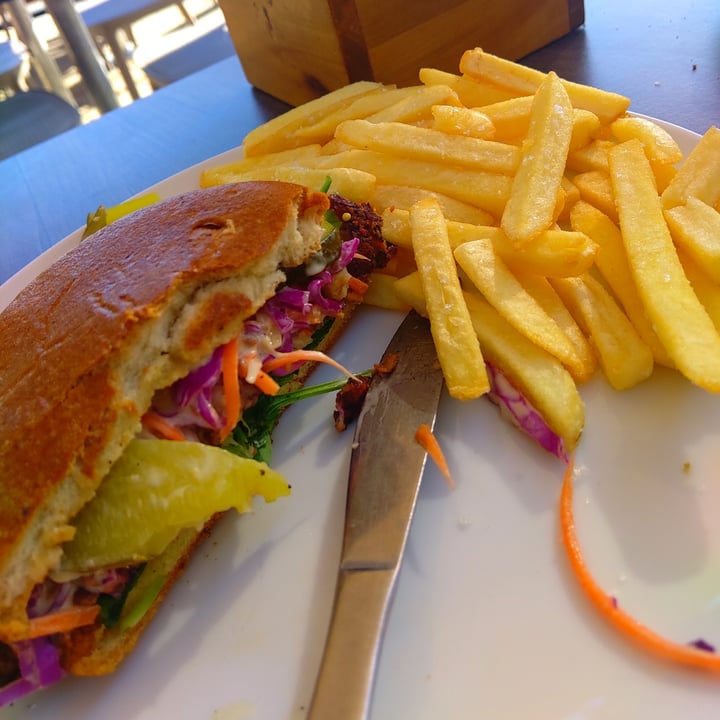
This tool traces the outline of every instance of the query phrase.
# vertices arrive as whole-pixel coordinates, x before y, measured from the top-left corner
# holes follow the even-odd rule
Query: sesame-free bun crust
[[[284,277],[280,268],[298,265],[321,245],[320,221],[328,203],[326,196],[289,183],[251,182],[194,191],[143,209],[93,234],[38,277],[0,315],[0,505],[0,640],[21,637],[26,626],[25,607],[32,587],[59,563],[61,544],[72,537],[71,519],[94,493],[105,474],[140,427],[140,418],[149,407],[155,391],[176,381],[240,331],[243,322],[271,296]]]

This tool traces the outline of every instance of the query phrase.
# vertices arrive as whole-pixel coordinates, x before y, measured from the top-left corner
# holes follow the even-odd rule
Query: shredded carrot
[[[607,594],[597,583],[586,565],[577,537],[572,503],[573,491],[572,477],[574,465],[571,458],[567,468],[562,489],[560,504],[560,516],[562,539],[572,570],[585,594],[606,619],[624,634],[638,643],[645,649],[667,660],[720,673],[720,655],[691,644],[682,644],[666,639],[638,621],[619,607],[615,598]]]
[[[145,413],[142,418],[142,424],[147,430],[164,439],[180,441],[186,440],[186,437],[180,429],[173,425],[155,411],[150,410]]]
[[[348,285],[349,289],[358,295],[363,296],[366,292],[368,288],[368,284],[362,280],[353,276],[352,275],[348,281]]]
[[[88,605],[86,606],[76,606],[69,609],[30,619],[29,630],[23,639],[31,639],[59,633],[65,633],[77,628],[94,623],[100,610],[100,605]]]
[[[343,366],[321,351],[301,349],[279,354],[263,363],[263,369],[267,372],[280,368],[289,366],[301,362],[323,362],[336,368],[349,377],[354,378],[355,376]]]
[[[257,355],[254,351],[243,356],[239,360],[239,375],[248,382],[256,386],[259,390],[265,394],[273,396],[279,392],[279,383],[267,373],[259,368],[259,360],[257,360]],[[254,366],[253,379],[249,381],[251,362]]]
[[[415,435],[415,439],[426,451],[433,460],[445,478],[451,490],[455,488],[455,484],[450,473],[449,467],[444,454],[437,439],[430,428],[427,424],[421,424],[417,429]]]
[[[238,341],[236,337],[227,343],[223,348],[221,362],[223,389],[225,404],[225,418],[220,433],[221,440],[225,439],[237,424],[240,418],[241,409],[239,374]]]
[[[259,390],[265,394],[273,396],[277,394],[280,387],[277,381],[264,370],[258,370],[253,383]]]

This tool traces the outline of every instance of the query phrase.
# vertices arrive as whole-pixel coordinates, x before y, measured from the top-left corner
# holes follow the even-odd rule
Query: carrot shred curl
[[[90,625],[94,623],[100,611],[100,605],[88,605],[86,606],[79,606],[30,619],[28,632],[23,639],[33,639],[59,633],[66,633],[79,627]]]
[[[257,370],[253,383],[261,392],[267,395],[274,396],[279,392],[280,386],[276,380],[273,377],[263,370]]]
[[[263,370],[267,372],[281,368],[287,367],[302,362],[323,362],[332,366],[339,370],[348,377],[355,377],[352,373],[339,363],[323,352],[315,350],[304,350],[300,349],[285,353],[281,353],[265,361],[263,365]]]
[[[617,601],[600,587],[592,575],[584,559],[577,536],[573,508],[573,479],[574,464],[571,457],[565,475],[560,500],[560,519],[562,539],[573,573],[586,595],[600,613],[627,637],[633,640],[646,650],[666,660],[684,665],[720,673],[720,656],[710,650],[705,650],[690,644],[682,644],[666,639],[637,620],[618,606]]]
[[[447,461],[438,441],[430,428],[427,424],[421,424],[417,429],[415,435],[416,441],[423,447],[434,462],[446,480],[451,489],[455,489],[455,484],[452,478]]]
[[[348,286],[351,291],[357,296],[361,298],[364,296],[368,289],[368,283],[358,278],[351,276],[348,281]]]
[[[170,423],[155,411],[149,410],[142,416],[142,424],[148,431],[161,438],[170,440],[183,441],[187,439],[180,429]]]
[[[241,411],[239,376],[238,338],[233,338],[222,348],[221,367],[224,401],[225,399],[225,417],[220,432],[221,441],[225,439],[239,422]]]

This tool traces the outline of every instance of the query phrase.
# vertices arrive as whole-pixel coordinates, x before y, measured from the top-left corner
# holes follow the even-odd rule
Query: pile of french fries
[[[252,130],[243,141],[243,159],[202,173],[202,186],[256,179],[288,180],[319,189],[329,176],[332,190],[351,199],[370,203],[382,214],[385,238],[399,248],[390,266],[373,276],[365,301],[385,308],[414,308],[429,317],[449,393],[460,399],[476,398],[491,389],[485,362],[492,363],[531,403],[570,451],[577,445],[584,425],[584,407],[577,387],[601,370],[614,389],[628,389],[649,378],[656,364],[676,369],[697,385],[714,393],[720,390],[720,133],[712,126],[686,158],[672,136],[654,121],[628,114],[630,99],[614,93],[562,80],[554,73],[540,72],[474,48],[462,54],[458,75],[430,68],[420,69],[418,86],[398,87],[359,81],[289,111]]]

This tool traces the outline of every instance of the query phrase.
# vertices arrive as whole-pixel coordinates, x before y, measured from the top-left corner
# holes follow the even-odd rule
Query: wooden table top
[[[103,117],[0,162],[0,283],[83,223],[87,213],[101,204],[112,205],[177,172],[238,145],[249,130],[288,107],[248,85],[237,58],[230,58],[162,89],[126,107],[106,113]],[[696,0],[689,4],[657,0],[649,10],[646,0],[585,0],[586,22],[582,27],[522,60],[543,71],[553,69],[564,78],[595,85],[630,96],[632,109],[702,133],[720,119],[720,7],[715,0]]]

